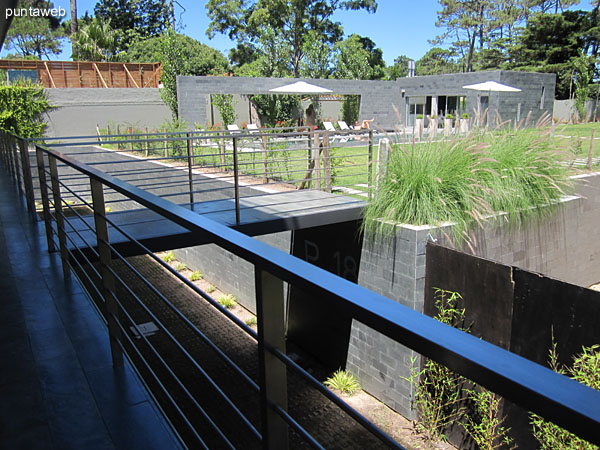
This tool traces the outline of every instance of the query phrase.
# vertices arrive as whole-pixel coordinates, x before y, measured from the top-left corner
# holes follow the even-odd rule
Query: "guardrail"
[[[287,132],[283,129],[262,129],[258,131],[232,132],[228,131],[153,133],[102,136],[100,142],[92,136],[85,136],[45,139],[45,146],[62,149],[81,161],[122,178],[136,176],[135,184],[172,201],[193,205],[198,199],[207,200],[233,199],[236,221],[240,223],[240,200],[272,193],[313,190],[352,196],[367,199],[372,193],[375,163],[379,160],[374,156],[373,131],[350,131],[331,134],[326,131],[294,128]],[[104,157],[99,159],[98,146],[106,149]],[[140,172],[145,172],[148,176],[140,177]]]
[[[132,317],[126,305],[128,297],[151,318],[181,355],[190,358],[187,348],[165,324],[161,323],[122,277],[117,266],[125,266],[133,275],[138,271],[112,247],[108,237],[108,226],[117,227],[105,213],[105,191],[113,191],[192,232],[205,234],[215,244],[251,263],[254,267],[257,306],[258,332],[254,332],[222,307],[216,301],[181,277],[182,281],[218,309],[258,343],[259,374],[256,379],[245,373],[218,348],[213,349],[239,376],[250,392],[259,393],[260,420],[251,420],[204,370],[201,362],[190,359],[197,376],[215,388],[217,394],[244,426],[239,432],[266,448],[280,449],[288,447],[288,428],[295,430],[312,448],[323,448],[290,412],[287,403],[287,371],[298,374],[361,424],[382,442],[392,448],[403,448],[328,390],[285,354],[283,282],[291,283],[312,295],[326,298],[352,317],[377,331],[522,406],[596,444],[600,444],[600,393],[571,379],[444,324],[229,228],[51,149],[36,145],[36,152],[49,249],[60,249],[65,277],[70,275],[70,267],[98,300],[107,321],[114,361],[118,365],[124,352],[154,378],[162,391],[162,397],[180,414],[177,431],[187,445],[208,447],[215,442],[224,447],[235,448],[235,437],[222,432],[223,424],[215,422],[209,413],[189,393],[183,380],[174,377],[177,390],[186,400],[177,400],[159,379],[148,359],[164,362],[164,358]],[[97,247],[97,261],[91,261],[76,247],[69,245],[65,212],[80,215],[78,211],[63,202],[63,193],[78,195],[60,180],[58,167],[64,165],[89,180],[93,202],[84,202],[94,213],[95,242],[87,242],[88,247]],[[13,136],[2,133],[2,157],[11,177],[22,186],[28,174],[24,163],[27,145]],[[145,277],[137,278],[153,292],[173,314],[179,317],[198,339],[213,347],[203,331],[197,328]],[[198,431],[188,416],[190,408],[203,417],[209,431]],[[159,263],[161,259],[145,248],[147,254]],[[172,372],[168,364],[163,364],[162,371]],[[215,439],[208,443],[206,434]]]

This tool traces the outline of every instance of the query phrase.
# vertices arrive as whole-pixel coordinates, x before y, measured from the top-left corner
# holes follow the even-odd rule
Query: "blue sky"
[[[382,51],[386,64],[391,64],[398,55],[405,55],[413,59],[420,59],[431,47],[428,41],[435,38],[442,31],[435,26],[439,4],[437,0],[421,0],[417,1],[399,0],[378,0],[378,8],[376,14],[369,14],[363,11],[342,11],[335,14],[334,19],[342,24],[346,35],[354,33],[371,38]],[[185,10],[176,7],[176,12],[181,19],[184,27],[181,32],[221,51],[226,55],[229,49],[235,45],[226,37],[220,34],[210,41],[206,35],[209,22],[205,8],[206,0],[178,0]],[[83,15],[86,10],[92,14],[96,0],[78,0],[78,16]],[[67,19],[70,14],[70,0],[54,0],[55,6],[64,8],[67,12]],[[63,53],[54,59],[69,60],[71,53],[70,44],[66,42],[63,49]],[[590,0],[582,0],[578,8],[590,10]],[[3,49],[2,56],[6,55],[7,51]]]

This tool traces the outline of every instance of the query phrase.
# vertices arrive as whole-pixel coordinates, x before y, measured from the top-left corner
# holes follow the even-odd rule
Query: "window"
[[[540,105],[540,109],[544,109],[545,93],[545,86],[542,86],[541,94]]]

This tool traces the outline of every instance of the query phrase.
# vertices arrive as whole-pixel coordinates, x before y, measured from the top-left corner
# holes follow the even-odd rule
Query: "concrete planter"
[[[449,135],[453,133],[453,119],[451,118],[445,118],[444,121],[444,133],[445,135]]]
[[[418,117],[415,121],[413,132],[413,135],[416,137],[422,138],[424,126],[424,119],[420,119]]]
[[[464,119],[460,119],[460,132],[463,133],[468,133],[469,131],[469,119],[468,119],[462,118]]]
[[[547,275],[579,286],[588,286],[600,281],[597,265],[589,263],[600,260],[600,191],[600,173],[574,177],[578,196],[564,197],[556,211],[542,221],[530,221],[520,229],[500,220],[488,223],[474,232],[475,238],[470,246],[462,245],[464,251],[504,264]],[[391,238],[364,239],[358,282],[363,286],[419,312],[424,312],[425,291],[426,244],[429,235],[443,244],[452,224],[442,227],[395,224]],[[347,366],[368,392],[408,418],[415,418],[410,401],[414,387],[403,379],[410,376],[411,360],[420,356],[408,348],[389,339],[354,320],[352,327]]]
[[[435,136],[436,132],[437,134],[438,125],[438,121],[437,117],[435,118],[430,118],[429,121],[428,128],[428,132],[430,136]]]

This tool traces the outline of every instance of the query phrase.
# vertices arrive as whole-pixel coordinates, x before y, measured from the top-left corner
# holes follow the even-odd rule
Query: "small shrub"
[[[445,118],[448,119],[454,119],[454,116],[451,114],[446,114]]]
[[[472,402],[474,410],[470,414],[466,414],[461,423],[468,434],[475,442],[480,450],[493,450],[503,448],[513,448],[513,441],[508,434],[509,429],[502,426],[504,418],[500,416],[500,402],[501,398],[496,394],[478,386],[467,391],[467,397]]]
[[[556,352],[556,343],[553,342],[552,348],[549,353],[550,365],[553,370],[564,375],[567,375],[579,382],[600,391],[600,345],[596,345],[586,348],[584,347],[581,354],[575,357],[573,365],[569,368],[561,367],[558,362],[558,356]],[[544,420],[541,416],[531,413],[531,421],[533,428],[533,435],[539,443],[541,450],[599,450],[599,447],[588,442],[568,431],[551,422]]]
[[[337,390],[344,394],[352,395],[362,389],[357,379],[351,373],[346,370],[338,369],[332,376],[327,379],[324,383],[329,388]]]
[[[206,292],[209,294],[215,291],[216,290],[215,286],[211,285],[210,285],[206,288]]]
[[[217,300],[219,304],[227,309],[230,309],[237,305],[236,299],[234,295],[228,294],[229,295],[224,295],[219,297]]]
[[[257,319],[255,316],[249,317],[251,318],[246,319],[245,324],[251,327],[257,325]]]
[[[54,108],[49,102],[47,94],[41,85],[27,81],[19,81],[10,85],[0,82],[0,129],[12,132],[18,136],[24,138],[42,137],[47,126],[44,120],[44,114]]]
[[[423,115],[420,114],[416,116],[416,119],[423,119]]]
[[[192,281],[196,281],[202,279],[203,277],[202,273],[200,271],[196,270],[195,272],[194,270],[190,277],[191,282]]]
[[[461,117],[463,119],[469,119],[470,117],[468,113],[463,113]]]
[[[169,263],[173,262],[176,258],[173,252],[174,251],[169,251],[167,254],[162,256],[162,260],[167,263]]]
[[[412,403],[417,412],[419,420],[415,425],[416,430],[425,435],[427,439],[435,441],[446,439],[445,432],[449,425],[459,420],[465,411],[462,402],[462,392],[466,379],[450,370],[445,366],[427,358],[421,371],[416,368],[416,358],[413,358],[411,366],[411,376],[405,379],[414,385],[415,389]],[[441,322],[465,331],[464,322],[465,310],[458,307],[458,301],[462,298],[459,293],[436,289],[435,294],[435,305],[438,311],[434,318]]]
[[[181,262],[177,262],[175,266],[175,270],[179,272],[183,271],[183,270],[187,269],[187,265],[185,263]]]

